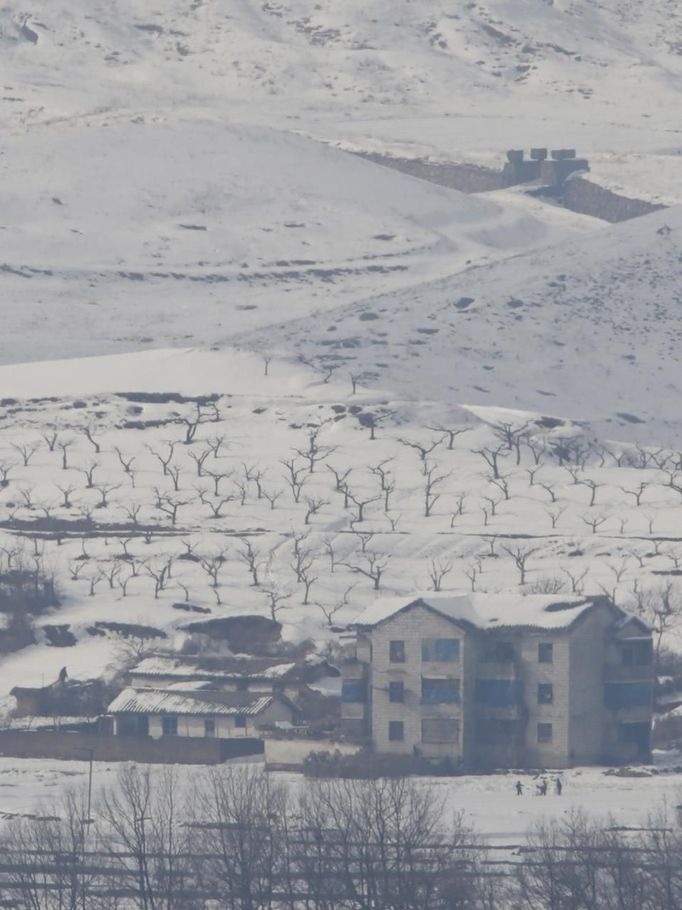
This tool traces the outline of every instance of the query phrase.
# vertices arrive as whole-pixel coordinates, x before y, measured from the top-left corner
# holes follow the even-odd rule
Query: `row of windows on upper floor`
[[[457,662],[460,658],[460,639],[423,639],[421,645],[422,662]],[[618,644],[620,664],[627,667],[648,666],[652,664],[652,643],[650,639],[622,641]],[[515,653],[513,645],[508,642],[496,642],[482,653],[482,662],[509,662],[514,659]],[[406,649],[404,640],[391,640],[389,644],[389,661],[393,663],[406,663]],[[538,642],[537,657],[539,663],[554,663],[553,642]]]
[[[523,690],[521,682],[516,680],[476,680],[475,699],[477,703],[500,708],[506,708],[520,704]],[[460,680],[455,678],[435,679],[423,677],[421,681],[421,704],[460,704]],[[342,700],[347,703],[363,703],[366,699],[366,686],[362,679],[344,680],[342,687]],[[406,694],[405,683],[401,680],[389,681],[388,688],[389,702],[394,703],[404,703]],[[554,688],[552,684],[540,683],[537,689],[537,704],[552,704],[554,700]]]
[[[424,639],[421,643],[421,654],[423,662],[458,662],[460,658],[460,639]],[[484,653],[483,661],[507,662],[513,660],[514,650],[510,643],[498,642],[494,648]],[[405,663],[407,659],[406,654],[406,644],[404,640],[390,640],[389,645],[389,662],[394,663]],[[540,642],[538,646],[538,663],[553,663],[553,642]]]
[[[459,742],[460,736],[460,720],[452,718],[426,718],[421,721],[421,742],[425,744],[442,744]],[[403,742],[405,737],[404,721],[392,720],[388,722],[388,739],[392,742]],[[553,740],[553,724],[544,722],[536,725],[536,739],[538,744],[551,744]]]

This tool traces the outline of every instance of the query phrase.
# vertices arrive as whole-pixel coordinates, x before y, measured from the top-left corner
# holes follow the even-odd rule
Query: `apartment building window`
[[[450,718],[424,718],[421,724],[422,742],[427,744],[455,743],[459,742],[460,732],[460,724],[459,720]]]
[[[459,679],[446,678],[430,678],[422,677],[422,683],[421,704],[428,704],[459,703],[460,699],[460,683]]]
[[[404,663],[406,659],[405,652],[405,642],[402,640],[389,641],[389,661],[395,663]]]
[[[553,684],[540,683],[538,686],[538,704],[545,705],[553,704]]]
[[[605,687],[604,698],[606,706],[613,709],[640,707],[647,707],[651,705],[652,699],[652,686],[650,682],[622,682],[618,683],[607,683]]]
[[[488,646],[484,652],[482,657],[482,661],[488,663],[506,663],[511,662],[516,658],[513,643],[500,641],[501,642],[495,642]]]
[[[343,703],[361,703],[365,701],[365,682],[361,679],[345,679],[342,683],[341,699]]]
[[[459,639],[426,639],[422,641],[422,661],[427,662],[458,662],[460,657],[460,643]]]
[[[388,729],[389,741],[394,742],[399,741],[403,741],[404,737],[404,725],[402,721],[389,721]]]
[[[538,661],[541,663],[553,663],[553,643],[538,643]]]
[[[395,703],[404,703],[404,683],[401,681],[391,681],[389,684],[389,701]]]
[[[630,641],[621,643],[621,664],[628,667],[649,666],[652,662],[652,643],[650,639],[645,640]]]
[[[538,743],[551,743],[553,739],[553,727],[551,723],[541,723],[537,725],[537,739]]]
[[[210,738],[215,737],[215,720],[210,718],[206,718],[204,722],[205,736]]]
[[[162,732],[164,736],[173,736],[177,735],[177,716],[167,715],[162,717]]]
[[[520,680],[497,679],[476,679],[475,694],[477,703],[496,708],[507,708],[519,705],[522,694],[522,684]]]

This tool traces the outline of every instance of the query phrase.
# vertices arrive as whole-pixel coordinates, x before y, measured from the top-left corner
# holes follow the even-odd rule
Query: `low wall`
[[[441,163],[428,162],[420,159],[408,159],[367,152],[352,152],[357,155],[373,162],[430,182],[466,193],[476,193],[496,190],[504,187],[504,179],[502,173],[494,170],[469,164]]]
[[[576,176],[568,179],[564,185],[563,200],[565,207],[575,212],[592,216],[611,223],[615,223],[635,218],[665,208],[665,206],[619,195],[582,177]]]
[[[143,737],[104,735],[85,733],[51,732],[36,732],[5,730],[0,732],[0,756],[20,758],[48,758],[62,760],[87,760],[92,749],[94,761],[132,761],[142,763],[217,764],[230,759],[263,754],[264,748],[262,739],[241,737],[232,739],[218,739],[186,737],[166,737],[159,739]]]
[[[310,739],[292,740],[265,739],[265,757],[266,767],[272,770],[285,769],[296,769],[301,767],[308,755],[314,752],[334,752],[338,751],[345,755],[360,752],[361,746],[350,743],[340,743],[324,740],[314,740]]]

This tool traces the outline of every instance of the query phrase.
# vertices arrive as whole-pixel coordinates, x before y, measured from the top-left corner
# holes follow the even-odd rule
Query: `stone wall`
[[[20,758],[45,758],[63,760],[88,760],[90,750],[94,750],[93,758],[97,761],[133,761],[142,763],[217,764],[232,758],[263,754],[264,748],[262,739],[241,737],[225,740],[207,738],[167,737],[157,740],[147,737],[99,735],[85,733],[35,732],[4,730],[0,732],[0,756]]]
[[[504,179],[502,173],[494,170],[469,164],[427,162],[421,159],[408,159],[366,152],[353,152],[359,156],[376,163],[430,182],[466,193],[478,193],[496,190],[504,187]]]
[[[579,213],[589,215],[611,223],[616,223],[644,215],[665,208],[665,206],[619,195],[584,178],[576,175],[568,179],[564,185],[563,202],[566,208]]]

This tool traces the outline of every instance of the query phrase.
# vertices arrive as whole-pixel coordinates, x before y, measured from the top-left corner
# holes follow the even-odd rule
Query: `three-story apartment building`
[[[429,593],[413,599],[380,599],[356,619],[356,654],[345,664],[341,715],[348,733],[368,739],[376,752],[419,755],[434,759],[450,759],[470,767],[556,767],[604,762],[619,763],[644,758],[649,754],[653,695],[652,632],[641,620],[618,609],[605,597],[525,595],[445,595]]]

